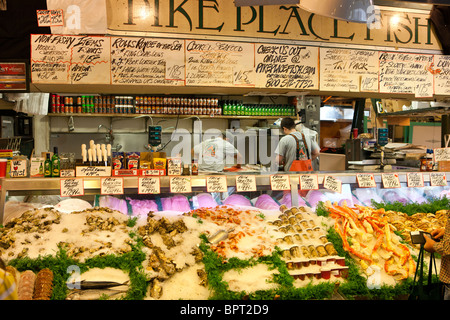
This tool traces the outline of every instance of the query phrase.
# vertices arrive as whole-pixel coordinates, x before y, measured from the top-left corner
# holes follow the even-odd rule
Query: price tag
[[[433,186],[447,186],[446,174],[443,172],[430,172],[430,185]]]
[[[271,175],[270,178],[271,190],[277,190],[279,191],[290,190],[290,184],[289,175],[275,174],[277,175]]]
[[[158,177],[139,177],[138,180],[138,193],[141,194],[159,194],[160,192],[160,178]]]
[[[433,153],[434,155],[434,160],[435,162],[442,161],[449,161],[450,159],[450,148],[435,148]]]
[[[423,187],[424,185],[423,174],[419,172],[414,172],[410,173],[407,173],[407,186],[410,187]]]
[[[240,175],[236,177],[236,191],[239,192],[257,191],[256,182],[256,177],[253,175]]]
[[[376,187],[376,184],[375,179],[373,174],[365,173],[358,173],[360,174],[356,174],[357,181],[360,188],[369,188]]]
[[[338,193],[342,193],[342,181],[331,176],[328,175],[324,177],[324,179],[323,184],[324,188]]]
[[[300,189],[303,190],[317,190],[319,189],[318,180],[318,176],[315,174],[301,174],[299,177]]]
[[[83,196],[84,194],[84,186],[83,179],[79,178],[67,178],[65,179],[60,179],[60,193],[61,197]]]
[[[227,177],[225,176],[207,176],[206,179],[207,192],[227,192]]]
[[[102,178],[101,181],[101,194],[104,195],[122,194],[124,193],[124,189],[123,182],[124,182],[123,178],[115,177],[110,177],[106,178]]]
[[[399,178],[398,173],[382,173],[382,177],[383,187],[386,188],[399,188],[401,187]]]
[[[173,193],[188,193],[192,192],[191,184],[191,180],[190,177],[180,176],[172,176],[174,177],[170,177],[170,191]]]

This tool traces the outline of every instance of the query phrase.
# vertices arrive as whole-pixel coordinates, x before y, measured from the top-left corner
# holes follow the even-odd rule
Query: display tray
[[[88,281],[107,281],[112,287],[102,288],[103,298],[176,300],[181,299],[303,299],[404,299],[408,297],[415,271],[415,259],[419,248],[410,240],[411,231],[422,230],[426,232],[445,224],[450,204],[447,196],[449,189],[445,186],[430,186],[430,176],[424,178],[424,187],[410,189],[402,177],[400,188],[384,188],[381,173],[374,173],[376,188],[360,188],[353,173],[332,173],[343,181],[341,193],[321,188],[314,190],[299,190],[299,184],[292,183],[295,192],[270,190],[270,174],[256,175],[257,192],[240,192],[230,189],[223,193],[206,193],[206,176],[191,177],[200,186],[185,194],[171,193],[166,184],[160,194],[140,195],[136,193],[138,177],[121,177],[126,193],[119,195],[103,195],[99,193],[101,177],[84,178],[85,187],[90,193],[80,197],[62,198],[58,195],[59,179],[1,179],[3,195],[9,194],[3,224],[0,230],[0,247],[7,263],[17,271],[20,288],[20,278],[30,271],[49,282],[49,269],[52,273],[51,292],[42,293],[49,299],[87,299],[89,292],[68,287],[69,274],[65,271],[69,265],[76,265],[82,271],[80,279]],[[226,175],[227,187],[235,186],[235,175]],[[322,182],[329,173],[314,173]],[[293,205],[293,194],[298,197],[299,205]],[[45,196],[39,191],[46,189],[53,195]],[[167,183],[170,178],[161,176],[161,184]],[[289,177],[297,177],[299,173],[289,173]]]

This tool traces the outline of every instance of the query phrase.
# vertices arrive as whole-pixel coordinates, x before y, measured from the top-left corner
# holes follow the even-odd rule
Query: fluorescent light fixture
[[[320,15],[336,19],[344,20],[349,22],[366,23],[371,12],[373,12],[373,0],[300,0],[299,6],[307,11]]]
[[[274,5],[278,5],[299,4],[300,0],[234,0],[235,4],[235,6],[239,7],[240,6],[257,6]]]

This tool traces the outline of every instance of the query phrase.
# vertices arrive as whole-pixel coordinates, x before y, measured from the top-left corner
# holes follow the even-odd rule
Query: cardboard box
[[[342,154],[320,153],[319,158],[319,170],[322,171],[341,171],[345,170],[346,164],[346,155]]]

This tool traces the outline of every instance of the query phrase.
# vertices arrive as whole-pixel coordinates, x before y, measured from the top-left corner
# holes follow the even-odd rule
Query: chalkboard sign
[[[187,40],[185,52],[186,60],[186,86],[216,86],[231,87],[236,86],[251,87],[255,87],[254,58],[254,44],[250,43],[242,43],[192,40]]]
[[[429,71],[433,64],[433,55],[425,54],[395,53],[391,52],[379,52],[379,92],[384,93],[396,93],[413,94],[417,97],[432,97],[434,92],[433,77],[433,73]]]
[[[318,89],[319,85],[318,54],[319,54],[318,47],[299,46],[275,44],[255,44],[255,62],[256,86],[262,88],[312,89]]]
[[[175,39],[132,38],[130,37],[111,37],[111,80],[112,84],[138,85],[184,85],[185,75],[184,48],[184,41]]]
[[[434,66],[433,70],[435,77],[435,95],[450,95],[450,55],[434,55]]]
[[[33,83],[76,84],[110,84],[110,79],[109,38],[96,36],[74,36],[64,35],[42,34],[42,35],[31,35],[31,74]]]
[[[364,50],[356,50],[337,48],[320,48],[320,90],[327,91],[362,92],[378,92],[378,51]]]

